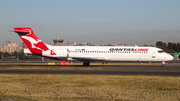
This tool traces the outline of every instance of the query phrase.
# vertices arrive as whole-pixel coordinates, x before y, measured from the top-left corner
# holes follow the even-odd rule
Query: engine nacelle
[[[44,51],[42,52],[42,56],[49,57],[50,58],[54,58],[62,60],[63,58],[63,60],[66,59],[66,61],[69,55],[68,50],[66,49],[53,49],[55,50],[50,50]]]

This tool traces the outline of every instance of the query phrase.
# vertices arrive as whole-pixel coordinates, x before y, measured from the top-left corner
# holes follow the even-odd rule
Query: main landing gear
[[[90,62],[85,62],[84,61],[83,66],[89,66]]]
[[[162,65],[160,66],[164,67],[165,66],[165,62],[162,62]]]
[[[106,62],[102,62],[103,65],[108,63]]]

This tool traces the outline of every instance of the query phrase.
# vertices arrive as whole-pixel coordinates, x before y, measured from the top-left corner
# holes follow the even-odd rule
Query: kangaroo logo
[[[42,42],[42,41],[38,39],[37,42],[34,38],[27,36],[22,36],[21,38],[28,40],[31,44],[31,48],[36,48],[42,50],[42,49],[38,47],[38,43],[41,42]]]
[[[32,44],[29,46],[32,46],[28,48],[33,48],[41,50],[43,50],[43,46],[44,46],[43,42],[38,38],[34,36],[30,29],[24,29],[24,31],[28,31],[29,33],[23,36],[21,36],[21,38],[26,40],[30,42]]]

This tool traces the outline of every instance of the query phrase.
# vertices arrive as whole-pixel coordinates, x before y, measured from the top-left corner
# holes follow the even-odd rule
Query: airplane
[[[26,45],[31,53],[37,55],[44,57],[61,61],[66,61],[71,60],[69,61],[77,60],[83,62],[83,66],[89,66],[91,61],[92,62],[99,61],[105,63],[112,61],[116,62],[119,61],[129,61],[152,62],[162,62],[162,65],[160,66],[165,66],[165,62],[173,60],[173,56],[163,51],[162,49],[154,47],[148,47],[128,46],[54,46],[46,44],[43,42],[36,36],[31,28],[29,28],[15,27],[14,30],[10,30],[8,31],[12,31],[18,34],[22,40]]]

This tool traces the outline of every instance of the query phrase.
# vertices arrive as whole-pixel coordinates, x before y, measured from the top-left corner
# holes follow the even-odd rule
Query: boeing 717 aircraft
[[[48,58],[62,61],[73,60],[75,60],[82,61],[84,66],[89,66],[90,62],[98,61],[103,62],[116,61],[139,61],[144,62],[142,61],[153,62],[162,62],[162,66],[165,66],[165,61],[169,61],[173,60],[173,57],[169,54],[166,53],[161,49],[154,47],[141,47],[133,46],[135,47],[109,46],[54,46],[46,44],[43,42],[36,36],[31,28],[17,28],[17,27],[12,31],[18,34],[22,40],[26,45],[31,53],[37,55]]]

